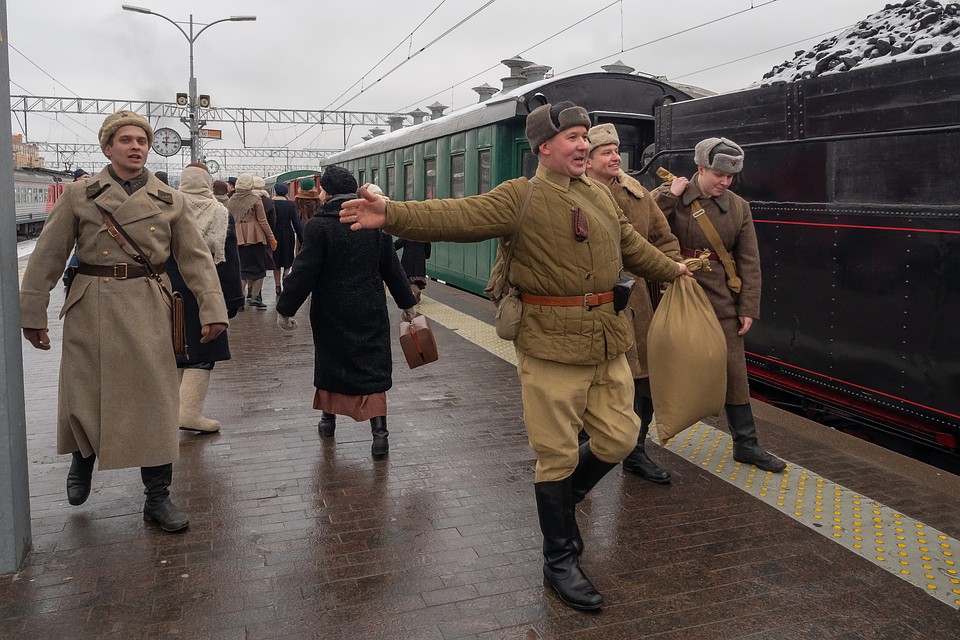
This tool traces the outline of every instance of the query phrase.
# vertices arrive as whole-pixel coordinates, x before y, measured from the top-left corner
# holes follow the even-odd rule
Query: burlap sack
[[[662,445],[674,436],[702,419],[719,413],[723,406],[726,392],[726,343],[724,334],[715,313],[702,288],[694,278],[683,276],[670,284],[654,314],[648,332],[648,353],[649,377],[658,437]]]

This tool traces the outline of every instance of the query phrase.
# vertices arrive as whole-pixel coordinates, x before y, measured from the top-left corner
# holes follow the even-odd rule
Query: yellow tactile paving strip
[[[960,550],[960,541],[791,462],[783,474],[771,474],[732,459],[732,439],[728,434],[703,423],[698,423],[675,437],[665,448],[721,478],[885,570],[922,589],[931,596],[960,610],[960,577],[954,553]],[[426,316],[515,366],[516,356],[512,343],[499,339],[493,326],[438,302],[424,295],[418,309]],[[655,425],[650,435],[655,439]]]

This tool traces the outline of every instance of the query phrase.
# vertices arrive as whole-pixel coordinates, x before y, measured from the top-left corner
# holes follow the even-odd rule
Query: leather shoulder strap
[[[533,177],[528,183],[518,216],[517,223],[513,234],[510,240],[506,256],[504,262],[504,281],[509,284],[509,272],[513,254],[520,228],[528,210],[534,188],[533,185],[537,178]],[[503,240],[501,238],[501,250]]]
[[[735,262],[733,258],[725,248],[717,230],[708,217],[697,199],[691,203],[692,214],[722,263],[727,279],[727,285],[734,293],[739,293],[741,288],[741,281],[737,274]]]

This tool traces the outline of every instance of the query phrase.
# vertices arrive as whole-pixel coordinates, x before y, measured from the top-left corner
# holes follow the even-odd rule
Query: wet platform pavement
[[[276,328],[272,293],[265,293],[268,311],[248,310],[234,320],[229,333],[234,360],[215,367],[205,413],[223,422],[221,433],[204,437],[181,431],[181,459],[176,465],[172,498],[191,518],[190,530],[169,535],[142,521],[142,487],[137,469],[95,472],[91,498],[80,508],[67,505],[63,488],[70,457],[55,454],[55,424],[60,322],[51,317],[52,352],[24,348],[33,547],[19,575],[0,577],[0,638],[408,638],[419,639],[656,638],[667,640],[702,638],[960,638],[960,612],[942,590],[918,587],[740,487],[682,451],[650,446],[651,456],[674,474],[671,485],[648,484],[616,468],[579,507],[578,519],[586,544],[582,565],[607,600],[601,613],[571,611],[541,585],[540,537],[532,485],[533,459],[522,425],[519,390],[513,365],[451,326],[466,316],[492,323],[492,304],[431,281],[422,310],[447,322],[433,321],[441,353],[439,362],[410,371],[394,347],[394,387],[388,394],[389,459],[371,460],[369,426],[340,417],[335,440],[318,437],[318,412],[311,409],[313,352],[305,306],[295,333]],[[762,443],[795,465],[940,532],[950,541],[960,535],[960,479],[755,402]],[[953,579],[948,558],[937,579]],[[53,294],[51,310],[63,300],[59,287]]]

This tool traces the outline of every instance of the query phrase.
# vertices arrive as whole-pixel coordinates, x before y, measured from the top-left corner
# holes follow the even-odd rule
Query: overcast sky
[[[217,107],[407,111],[439,101],[456,109],[478,101],[471,87],[486,83],[498,87],[507,70],[499,61],[516,55],[553,68],[556,75],[596,70],[618,59],[640,71],[723,93],[748,86],[777,64],[885,7],[885,0],[636,0],[550,1],[480,0],[368,0],[364,3],[309,0],[239,1],[131,0],[180,22],[208,23],[232,15],[257,15],[257,22],[219,23],[202,34],[195,44],[195,70],[199,93],[209,94]],[[187,92],[188,42],[170,23],[157,17],[122,11],[120,1],[7,0],[11,94],[172,101],[177,92]],[[256,126],[246,128],[246,146],[337,148],[343,145],[342,127]],[[29,116],[29,138],[35,142],[94,142],[102,117],[38,115]],[[207,145],[243,146],[238,128],[224,124],[225,140]],[[187,133],[183,124],[172,119],[158,123]],[[369,131],[357,128],[349,133],[351,145]],[[478,10],[477,14],[442,38],[443,34]],[[374,70],[369,71],[397,45],[401,45]],[[14,134],[22,131],[16,116],[12,122]]]

